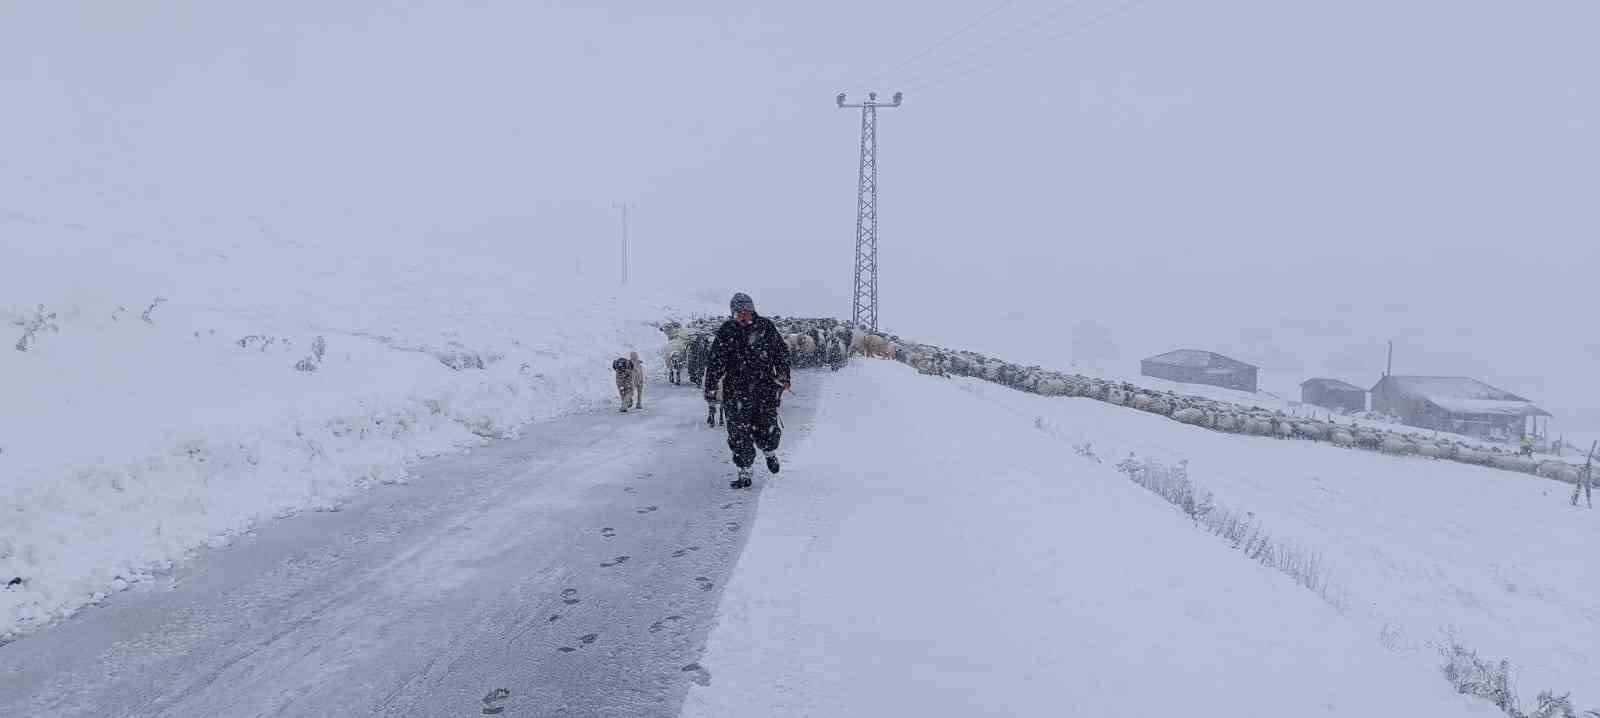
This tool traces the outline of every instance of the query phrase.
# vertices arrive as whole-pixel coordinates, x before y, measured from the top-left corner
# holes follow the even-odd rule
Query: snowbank
[[[1064,448],[1086,445],[1109,465],[1132,454],[1172,464],[1187,459],[1189,476],[1229,506],[1249,511],[1278,537],[1318,551],[1334,582],[1348,594],[1351,619],[1421,665],[1439,665],[1442,661],[1433,645],[1446,629],[1458,633],[1464,645],[1493,660],[1509,659],[1525,699],[1544,689],[1572,693],[1573,703],[1584,710],[1600,706],[1596,669],[1600,666],[1600,571],[1595,570],[1600,539],[1600,514],[1570,505],[1571,486],[1458,463],[1341,450],[1328,445],[1198,431],[1156,416],[1086,400],[1042,398],[971,380],[959,380],[958,385],[991,405],[1006,408],[1016,420],[1040,421]]]
[[[691,690],[684,716],[834,716],[1497,715],[1492,707],[1455,695],[1434,666],[1385,651],[1369,626],[1350,621],[1289,578],[1241,556],[1106,465],[1086,462],[1021,416],[961,389],[981,382],[933,380],[892,362],[858,362],[827,380],[815,427],[779,475],[763,488],[759,520],[720,605],[720,618],[702,663],[710,683]]]
[[[374,482],[403,481],[408,462],[515,432],[520,425],[614,402],[610,359],[633,348],[649,358],[664,339],[652,323],[717,308],[583,284],[533,261],[524,266],[424,247],[376,243],[373,254],[341,254],[326,248],[165,243],[10,217],[0,221],[0,326],[11,332],[0,347],[0,507],[0,583],[23,580],[0,593],[0,639],[63,616],[266,519],[306,509],[335,510],[342,496]],[[31,322],[36,328],[23,352],[14,347]]]

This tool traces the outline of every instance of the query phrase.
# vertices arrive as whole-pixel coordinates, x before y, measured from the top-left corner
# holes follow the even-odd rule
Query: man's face
[[[749,325],[753,320],[753,311],[747,307],[739,307],[735,313],[735,318],[742,324]]]

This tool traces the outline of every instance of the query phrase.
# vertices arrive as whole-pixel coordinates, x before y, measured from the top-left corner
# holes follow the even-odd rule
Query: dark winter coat
[[[748,326],[730,318],[717,330],[709,353],[705,387],[714,387],[726,377],[723,387],[725,402],[740,398],[777,404],[782,385],[790,382],[791,372],[789,353],[782,336],[772,321],[757,314]]]

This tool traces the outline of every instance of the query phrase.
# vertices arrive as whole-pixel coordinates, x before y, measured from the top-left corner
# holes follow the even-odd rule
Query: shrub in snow
[[[1242,513],[1217,504],[1210,493],[1198,486],[1187,476],[1187,460],[1170,467],[1154,461],[1142,460],[1131,454],[1116,467],[1131,480],[1179,508],[1200,526],[1229,542],[1233,547],[1259,563],[1285,574],[1335,607],[1343,610],[1347,604],[1344,593],[1329,582],[1326,567],[1317,553],[1270,536],[1250,512]]]
[[[248,349],[255,348],[260,351],[264,352],[275,343],[282,342],[285,347],[289,346],[290,342],[272,336],[251,334],[241,338],[235,342],[237,346]]]
[[[59,333],[59,326],[55,323],[56,313],[52,312],[46,314],[42,303],[35,307],[34,316],[30,318],[13,320],[13,325],[23,327],[23,332],[15,347],[16,351],[27,352],[35,343],[35,338],[38,332],[45,330]]]
[[[443,364],[453,370],[459,371],[469,369],[476,369],[481,370],[485,368],[485,363],[481,356],[475,352],[463,349],[446,350],[435,353],[434,356]]]
[[[311,356],[301,359],[294,367],[297,371],[306,372],[316,371],[321,364],[325,355],[326,346],[324,337],[318,336],[313,342]]]
[[[153,321],[151,318],[151,312],[161,304],[168,300],[164,297],[158,295],[141,315],[142,320],[153,325]]]
[[[1509,661],[1492,662],[1479,657],[1476,652],[1463,646],[1456,635],[1447,631],[1444,640],[1438,647],[1445,661],[1442,668],[1445,676],[1459,693],[1475,696],[1491,703],[1513,718],[1580,718],[1571,703],[1570,694],[1555,695],[1552,691],[1546,690],[1539,693],[1531,710],[1524,709],[1518,701]],[[1583,711],[1581,718],[1600,718],[1600,709]]]

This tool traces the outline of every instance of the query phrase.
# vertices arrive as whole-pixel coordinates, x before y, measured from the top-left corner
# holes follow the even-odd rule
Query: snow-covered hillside
[[[1275,535],[1321,554],[1332,582],[1348,597],[1348,619],[1422,662],[1436,662],[1433,646],[1447,630],[1487,657],[1511,660],[1527,698],[1544,689],[1572,693],[1574,703],[1589,709],[1600,705],[1595,674],[1600,665],[1599,573],[1594,568],[1600,543],[1600,522],[1593,511],[1570,505],[1572,486],[1534,477],[1451,462],[1347,451],[1323,444],[1221,434],[1177,425],[1160,417],[1085,400],[1050,400],[979,382],[962,381],[961,388],[1022,420],[1037,422],[1065,448],[1086,446],[1108,466],[1132,455],[1171,466],[1186,460],[1188,476],[1223,504],[1250,513]]]
[[[1364,610],[1343,613],[1278,571],[1259,565],[1193,525],[1184,514],[1121,476],[1112,465],[1083,459],[1049,427],[1065,423],[1091,438],[1120,421],[1162,423],[1152,435],[1178,449],[1205,442],[1243,442],[1093,401],[1039,398],[973,380],[928,378],[892,362],[859,361],[827,381],[814,427],[783,472],[763,487],[759,519],[726,593],[703,666],[710,680],[691,693],[685,716],[820,715],[836,716],[1255,715],[1500,715],[1490,705],[1453,693],[1433,654],[1388,648]],[[1417,464],[1357,455],[1404,468]],[[1537,480],[1510,477],[1532,488]],[[1050,410],[1052,424],[1035,420]]]
[[[514,432],[521,424],[615,401],[609,359],[630,349],[640,351],[652,373],[663,369],[653,351],[663,343],[655,322],[717,310],[714,305],[663,298],[665,293],[581,282],[566,263],[517,265],[447,247],[378,242],[238,242],[193,238],[170,242],[24,216],[0,217],[0,323],[7,332],[0,355],[0,507],[0,582],[21,581],[0,592],[0,638],[64,615],[263,519],[305,509],[333,510],[349,492],[375,482],[402,481],[408,462]]]

